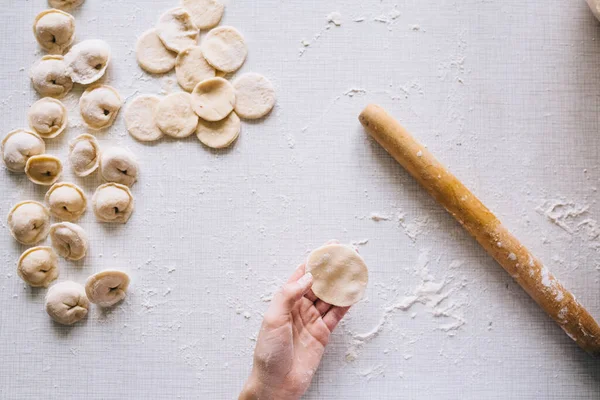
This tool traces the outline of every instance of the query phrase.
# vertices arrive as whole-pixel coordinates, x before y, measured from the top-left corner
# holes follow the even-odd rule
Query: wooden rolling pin
[[[571,292],[564,288],[547,268],[522,245],[482,203],[423,146],[414,139],[410,133],[380,107],[376,105],[367,105],[358,118],[368,133],[436,199],[480,244],[557,323],[581,348],[594,355],[600,355],[600,327],[590,314],[575,298]]]

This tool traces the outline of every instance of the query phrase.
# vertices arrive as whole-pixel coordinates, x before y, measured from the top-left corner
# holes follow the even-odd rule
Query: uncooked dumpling
[[[122,100],[116,89],[106,85],[101,85],[88,88],[82,95],[79,103],[81,116],[86,124],[93,129],[102,129],[112,125],[122,105]]]
[[[46,296],[45,307],[48,314],[52,319],[58,323],[65,325],[71,325],[84,318],[87,314],[89,307],[89,303],[83,286],[77,283],[70,281],[64,281],[51,286]]]
[[[236,140],[239,135],[241,127],[240,119],[235,112],[231,112],[225,119],[215,122],[211,122],[200,119],[196,133],[199,140],[205,145],[212,148],[224,148],[229,146]]]
[[[176,7],[165,12],[160,16],[159,21],[156,27],[157,33],[166,48],[176,52],[180,52],[186,48],[197,44],[199,33],[198,27],[196,27],[192,21],[190,14],[183,7]]]
[[[200,29],[209,29],[219,24],[224,12],[224,5],[216,0],[183,0],[182,5],[190,14],[195,25]]]
[[[85,0],[48,0],[48,4],[52,7],[57,8],[68,9],[80,6],[84,1]]]
[[[133,100],[126,108],[124,117],[126,126],[129,133],[136,139],[140,141],[154,141],[159,139],[164,135],[158,126],[155,119],[156,109],[161,99],[153,95],[141,95]]]
[[[156,109],[155,119],[158,126],[164,134],[177,138],[183,138],[191,135],[195,130],[198,124],[198,117],[192,108],[190,94],[183,92],[179,92],[168,95],[161,100]]]
[[[100,169],[101,176],[105,181],[119,183],[124,185],[131,186],[135,183],[139,172],[138,162],[132,152],[125,148],[121,147],[111,147],[103,151],[101,156]]]
[[[95,214],[99,221],[104,222],[126,223],[132,214],[134,207],[134,199],[128,187],[124,185],[113,183],[107,183],[98,187],[95,193],[92,201]]]
[[[127,274],[121,271],[115,270],[106,270],[90,276],[86,282],[85,288],[88,299],[93,303],[94,303],[101,307],[110,307],[121,301],[126,297],[126,293],[130,280]]]
[[[73,183],[61,182],[53,185],[46,194],[45,199],[49,207],[50,212],[55,218],[66,221],[74,221],[81,217],[85,212],[87,207],[87,200],[83,190]]]
[[[270,81],[260,74],[252,73],[245,73],[234,81],[233,85],[236,94],[235,111],[241,118],[252,119],[257,119],[262,117],[269,113],[275,104],[275,92],[273,86]]]
[[[192,106],[195,113],[203,119],[207,121],[219,121],[225,118],[233,109],[235,102],[235,92],[233,86],[226,80],[222,78],[211,78],[198,83],[194,89],[191,95]]]
[[[51,247],[40,246],[27,249],[20,257],[17,266],[17,272],[23,281],[33,287],[47,287],[52,281],[56,280],[59,274],[58,263],[58,257]]]
[[[213,78],[215,75],[215,70],[211,65],[207,63],[202,54],[202,49],[198,46],[194,46],[183,50],[178,55],[175,64],[177,81],[182,88],[187,91],[192,91],[198,83],[206,79]]]
[[[215,69],[225,72],[233,72],[240,68],[247,56],[247,50],[243,36],[235,28],[228,26],[223,26],[211,30],[203,40],[201,45],[204,57]]]
[[[355,249],[347,245],[337,244],[329,244],[312,251],[309,255],[306,264],[306,272],[310,272],[313,276],[312,290],[316,296],[325,302],[335,306],[347,307],[362,299],[368,282],[368,271],[365,262]]]
[[[28,118],[29,126],[40,136],[47,139],[54,138],[63,132],[67,125],[68,121],[68,113],[66,108],[62,102],[56,99],[50,97],[46,97],[39,100],[32,105],[28,113]]]
[[[2,142],[0,151],[1,151],[3,160],[9,170],[15,172],[23,172],[28,159],[32,156],[42,154],[45,152],[45,142],[37,134],[21,129],[20,129],[9,132],[4,138]]]
[[[80,177],[84,177],[89,175],[97,169],[99,165],[101,152],[97,140],[94,136],[87,134],[82,134],[70,142],[69,159],[73,170],[76,175]]]
[[[32,245],[43,240],[47,237],[50,227],[50,214],[47,208],[41,203],[34,201],[24,201],[15,205],[10,211],[8,217],[8,226],[13,237],[22,244],[27,245]]]
[[[73,42],[75,30],[75,21],[72,15],[56,9],[42,11],[36,18],[33,27],[33,31],[37,41],[44,50],[54,54],[62,54]]]
[[[166,48],[158,36],[156,29],[150,29],[141,35],[136,44],[136,56],[139,66],[150,73],[159,74],[168,72],[174,68],[177,54]]]
[[[52,242],[53,247],[59,255],[69,260],[80,260],[87,254],[88,244],[87,236],[84,230],[78,225],[68,222],[61,222],[51,226],[49,234]]]
[[[80,84],[87,85],[95,82],[101,78],[104,74],[110,61],[111,51],[110,47],[105,41],[96,39],[85,40],[74,45],[66,55],[64,59],[66,64],[66,73],[71,77],[72,81]]]
[[[53,184],[58,181],[62,172],[62,163],[57,157],[46,154],[31,156],[27,162],[25,168],[25,172],[30,181],[36,184],[48,186]]]
[[[33,87],[42,96],[48,96],[58,98],[62,98],[72,89],[73,83],[66,70],[66,65],[63,57],[59,55],[46,55],[30,69],[30,75]]]

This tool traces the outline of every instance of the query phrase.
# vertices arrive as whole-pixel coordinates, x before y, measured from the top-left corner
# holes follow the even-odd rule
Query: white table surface
[[[600,27],[582,0],[548,2],[544,0],[378,1],[261,0],[229,2],[223,22],[237,27],[246,37],[250,55],[241,71],[262,72],[276,84],[279,103],[266,120],[243,124],[241,137],[230,151],[208,151],[193,137],[148,144],[137,143],[126,133],[122,113],[112,128],[96,134],[102,146],[127,145],[141,160],[142,178],[135,184],[136,212],[125,226],[100,225],[89,210],[80,222],[90,236],[90,254],[81,262],[60,261],[61,278],[83,282],[92,272],[119,267],[132,275],[128,300],[108,312],[92,308],[87,319],[70,328],[54,324],[42,309],[45,290],[30,289],[17,277],[15,263],[24,248],[11,239],[4,219],[13,204],[26,199],[42,200],[46,189],[32,185],[24,176],[0,170],[0,211],[3,231],[0,244],[0,399],[233,399],[249,372],[256,333],[270,295],[304,258],[307,251],[334,237],[345,242],[369,241],[359,247],[371,270],[366,299],[354,307],[333,337],[306,399],[600,399],[600,365],[579,349],[475,242],[363,131],[356,117],[369,101],[381,104],[400,120],[468,185],[583,303],[596,318],[600,318],[599,218]],[[113,57],[105,82],[117,88],[127,101],[142,93],[167,93],[179,90],[173,76],[151,77],[137,66],[134,50],[136,37],[154,24],[161,12],[177,4],[172,0],[87,1],[75,14],[78,40],[100,38],[112,45]],[[0,97],[3,133],[26,126],[26,112],[37,96],[29,84],[28,69],[41,55],[30,30],[35,15],[47,7],[45,0],[2,0],[1,17]],[[65,100],[72,118],[68,132],[48,143],[48,151],[66,161],[68,140],[86,131],[78,114],[79,87]],[[442,296],[404,310],[392,307],[417,291],[423,279],[443,284]],[[67,166],[64,180],[79,183],[90,197],[100,178],[75,179]],[[328,14],[341,13],[341,27],[326,23]],[[391,218],[376,223],[371,213]]]

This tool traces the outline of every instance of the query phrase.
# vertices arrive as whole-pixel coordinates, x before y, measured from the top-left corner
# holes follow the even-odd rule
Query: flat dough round
[[[177,138],[183,138],[191,135],[195,130],[198,124],[198,116],[194,112],[191,105],[191,98],[190,94],[183,92],[179,92],[168,95],[161,100],[156,109],[155,119],[159,128],[166,135]]]
[[[52,242],[52,245],[58,254],[66,259],[75,261],[80,260],[86,256],[88,248],[88,240],[87,235],[83,229],[78,225],[68,222],[61,222],[51,226],[49,234]]]
[[[33,104],[30,108],[28,114],[28,118],[29,126],[40,136],[47,139],[53,138],[61,134],[67,126],[68,120],[68,111],[62,102],[56,99],[49,97],[44,97]]]
[[[48,3],[51,7],[64,9],[68,9],[80,6],[84,1],[85,0],[48,0]]]
[[[38,246],[26,250],[20,257],[17,264],[17,273],[22,280],[33,287],[48,287],[50,283],[57,279],[59,275],[58,262],[58,256],[51,247],[43,246]]]
[[[130,150],[122,147],[111,147],[103,151],[101,156],[100,169],[101,176],[105,181],[119,183],[128,186],[132,186],[137,179],[139,172],[139,166],[135,156]]]
[[[193,46],[182,51],[178,54],[175,67],[177,80],[180,86],[186,91],[191,92],[198,83],[206,79],[213,78],[215,75],[215,70],[211,65],[207,63],[202,54],[202,49],[198,46]]]
[[[2,140],[0,151],[4,162],[6,166],[10,171],[23,173],[28,159],[32,156],[45,153],[45,141],[35,133],[21,129],[17,129],[8,133]]]
[[[225,118],[233,109],[235,102],[235,91],[232,85],[226,80],[222,78],[211,78],[198,83],[192,92],[191,97],[192,106],[195,113],[203,119],[207,121],[219,121]]]
[[[116,89],[106,85],[99,85],[88,88],[82,95],[79,103],[80,109],[80,113],[85,123],[92,129],[101,129],[106,128],[112,125],[122,105],[122,99]]]
[[[72,81],[83,85],[87,85],[95,82],[101,78],[105,73],[110,61],[111,53],[111,48],[105,41],[96,39],[85,40],[74,45],[66,55],[64,59],[66,64],[66,73],[71,77]]]
[[[53,54],[62,54],[72,43],[74,39],[75,27],[75,21],[73,16],[65,12],[56,9],[44,10],[36,16],[33,27],[34,35],[40,46],[45,50]]]
[[[81,320],[87,315],[90,304],[85,292],[85,288],[80,284],[70,281],[64,281],[51,286],[47,293],[45,301],[45,306],[47,314],[56,322],[65,325],[71,325]]]
[[[200,119],[196,133],[199,140],[208,147],[218,149],[227,147],[233,143],[238,138],[241,127],[241,123],[239,118],[235,112],[231,112],[226,118],[220,121],[214,122],[207,121]]]
[[[73,183],[61,182],[53,185],[48,191],[45,196],[45,200],[48,205],[51,214],[57,219],[65,221],[74,221],[80,218],[85,213],[87,206],[87,199],[82,189]]]
[[[196,45],[198,41],[199,33],[198,27],[195,26],[189,13],[183,7],[177,7],[164,12],[160,17],[156,27],[157,33],[166,48],[178,53],[188,47]]]
[[[88,134],[83,134],[73,139],[69,144],[69,159],[72,169],[77,176],[82,177],[88,176],[98,168],[101,154],[97,139],[93,136]]]
[[[140,141],[145,142],[156,141],[162,137],[163,133],[158,126],[155,119],[156,109],[161,99],[153,95],[141,95],[134,99],[126,108],[124,118],[127,129],[131,136]]]
[[[10,211],[8,215],[8,226],[13,237],[20,243],[26,245],[32,245],[45,239],[49,233],[50,227],[50,214],[48,209],[41,203],[34,201],[24,201],[15,205]]]
[[[98,187],[93,197],[92,203],[97,220],[103,222],[126,223],[132,214],[134,207],[134,198],[127,186],[115,183],[107,183]]]
[[[71,79],[67,73],[66,66],[63,56],[57,55],[47,55],[42,57],[40,61],[33,66],[30,71],[30,76],[34,89],[42,96],[48,96],[58,98],[62,98],[72,89],[73,83]]]
[[[150,73],[156,74],[160,74],[168,72],[174,68],[177,54],[166,48],[158,36],[156,29],[153,28],[143,33],[138,40],[136,44],[136,58],[141,68]]]
[[[25,168],[25,172],[30,181],[39,185],[50,186],[57,182],[60,177],[63,168],[60,159],[54,156],[47,154],[41,154],[30,157],[27,162]]]
[[[242,34],[234,28],[230,26],[223,26],[210,30],[203,40],[201,45],[204,57],[215,69],[225,72],[233,72],[239,69],[244,62],[247,56],[247,48]]]
[[[219,24],[224,12],[225,6],[217,0],[183,0],[182,5],[190,14],[195,25],[200,29],[209,29],[214,27]]]
[[[87,296],[91,302],[96,304],[101,307],[110,307],[123,300],[126,296],[126,292],[128,288],[130,280],[128,275],[122,271],[114,270],[107,270],[95,274],[89,277],[86,282],[85,288]]]
[[[313,250],[309,255],[306,264],[306,272],[310,272],[313,276],[312,290],[316,296],[325,302],[335,306],[346,307],[356,303],[363,297],[368,281],[368,269],[363,259],[351,246],[338,244],[329,244]]]
[[[241,118],[252,119],[258,119],[268,114],[272,109],[275,103],[275,92],[273,86],[269,80],[260,74],[254,73],[245,73],[234,81],[233,85],[236,94],[235,111]]]

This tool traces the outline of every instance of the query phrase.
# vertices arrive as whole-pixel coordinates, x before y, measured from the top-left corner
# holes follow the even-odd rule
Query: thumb
[[[304,275],[297,281],[288,283],[282,287],[276,298],[275,308],[279,314],[287,314],[291,312],[294,306],[304,295],[311,287],[313,282],[313,275],[309,272]]]

